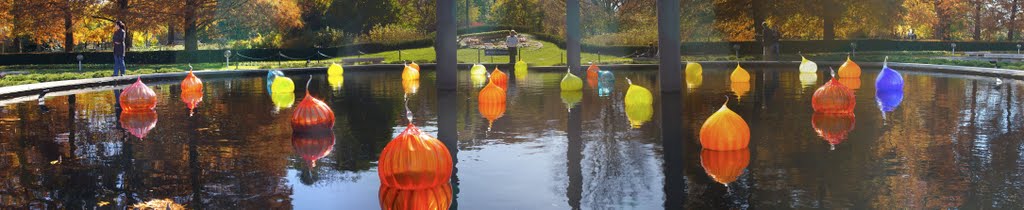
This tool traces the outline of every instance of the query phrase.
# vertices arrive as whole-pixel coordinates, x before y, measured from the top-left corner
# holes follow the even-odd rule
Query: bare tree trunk
[[[823,30],[823,40],[835,40],[835,14],[837,12],[834,0],[824,0],[823,5],[824,8],[820,11],[823,22],[822,28]]]
[[[1016,20],[1016,16],[1018,12],[1019,8],[1019,0],[1014,0],[1010,3],[1012,3],[1010,13],[1007,37],[1008,37],[1008,40],[1013,41],[1016,39],[1016,24],[1017,26]]]
[[[198,24],[195,10],[198,8],[198,4],[197,0],[186,0],[184,22],[185,20],[185,27],[184,31],[185,35],[185,43],[184,43],[186,51],[198,51],[198,43],[197,30]]]
[[[762,24],[766,21],[763,12],[763,5],[762,7],[763,2],[760,0],[751,0],[751,6],[750,10],[752,18],[754,22],[754,26],[755,34],[761,34],[761,36],[756,36],[756,42],[762,42],[764,37],[763,36],[764,28]]]
[[[973,3],[975,7],[974,22],[973,40],[978,42],[981,38],[981,21],[982,5],[980,1],[979,0],[975,0],[971,2]]]
[[[173,21],[170,21],[167,25],[167,31],[168,29],[167,36],[167,45],[172,45],[174,44],[175,36],[175,30]]]
[[[73,52],[74,46],[73,19],[70,9],[64,10],[64,27],[65,31],[64,36],[65,36],[64,45],[64,52]]]

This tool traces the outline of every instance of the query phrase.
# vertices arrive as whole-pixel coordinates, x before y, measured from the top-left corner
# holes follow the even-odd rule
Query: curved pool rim
[[[58,96],[92,91],[106,87],[126,86],[138,79],[150,84],[166,84],[178,82],[187,75],[187,71],[186,72],[163,73],[136,75],[57,81],[4,87],[0,87],[0,104],[15,103],[34,99],[41,93],[45,91],[47,96]],[[889,62],[889,67],[902,71],[925,72],[955,75],[987,77],[1024,80],[1024,71],[1007,69],[943,65]],[[278,70],[288,74],[313,74],[326,73],[327,66],[319,67],[272,69],[238,70],[208,70],[194,71],[193,73],[203,79],[230,79],[242,77],[260,77],[265,76],[269,70]],[[771,71],[791,67],[795,71],[800,61],[696,61],[706,67],[721,68],[730,68],[737,63],[747,68],[764,68]],[[355,71],[401,71],[403,64],[371,64],[345,66],[346,70]],[[637,70],[658,68],[659,64],[610,64],[608,65],[597,65],[601,68],[619,70]],[[831,67],[836,69],[843,63],[839,61],[818,61],[819,72]],[[529,69],[540,71],[564,71],[567,66],[537,66]],[[883,62],[859,62],[861,68],[879,68],[883,67]],[[485,63],[484,66],[495,66],[501,69],[512,70],[512,64],[502,63]],[[434,70],[436,64],[421,64],[421,68],[425,70]],[[460,63],[457,68],[467,69],[473,65]]]

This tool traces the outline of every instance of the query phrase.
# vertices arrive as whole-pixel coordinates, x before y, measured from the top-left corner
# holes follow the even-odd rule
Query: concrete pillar
[[[682,102],[685,91],[680,91],[683,93],[662,93],[660,102],[661,134],[663,149],[663,164],[664,184],[663,188],[665,196],[664,205],[664,209],[685,209],[685,203],[687,200],[686,181],[681,177],[686,177],[686,165],[692,161],[687,160],[687,143],[697,141],[696,139],[686,138],[691,135],[682,135],[689,129],[683,121]]]
[[[684,79],[681,73],[680,42],[680,5],[678,0],[657,0],[657,7],[658,28],[660,61],[659,70],[659,81],[661,91],[665,93],[677,93],[681,91],[681,84]]]
[[[457,86],[457,33],[455,0],[437,0],[436,4],[437,26],[437,35],[435,39],[436,64],[437,78],[436,83],[439,91],[455,91]]]
[[[580,76],[584,75],[580,66],[581,58],[581,50],[580,43],[581,39],[580,30],[580,7],[579,0],[566,0],[566,38],[567,64],[575,75]]]

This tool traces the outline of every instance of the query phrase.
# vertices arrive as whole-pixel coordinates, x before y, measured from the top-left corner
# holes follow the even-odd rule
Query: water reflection
[[[306,166],[311,169],[316,167],[316,161],[330,154],[334,147],[336,139],[333,131],[320,129],[313,129],[315,130],[303,131],[304,130],[295,131],[292,135],[291,141],[294,152],[303,159]]]
[[[743,174],[743,172],[747,167],[750,161],[750,151],[748,147],[743,149],[728,151],[702,150],[700,156],[700,163],[706,173],[715,181],[724,185],[727,185],[737,180],[739,176]]]
[[[858,78],[839,78],[839,83],[847,87],[853,91],[855,92],[861,88],[861,80],[858,76]]]
[[[817,86],[817,82],[818,76],[816,73],[800,73],[799,78],[799,80],[801,84],[804,88]]]
[[[856,118],[853,113],[848,113],[828,114],[815,112],[812,118],[812,126],[819,136],[825,139],[834,151],[835,146],[845,141],[848,137],[848,133],[855,128]]]
[[[854,108],[855,117],[840,116],[827,120],[809,111],[811,92],[797,91],[800,75],[794,71],[765,69],[744,98],[729,105],[749,123],[752,137],[745,169],[723,167],[743,164],[711,164],[697,145],[695,129],[721,105],[721,96],[732,91],[731,83],[706,83],[690,91],[656,97],[651,111],[658,111],[644,126],[632,130],[622,98],[625,91],[612,91],[607,98],[588,88],[580,93],[568,115],[557,83],[563,74],[533,71],[530,81],[509,90],[507,109],[488,134],[471,79],[463,77],[457,92],[437,92],[428,70],[416,95],[409,100],[425,133],[438,136],[455,158],[449,193],[451,206],[466,209],[576,209],[869,208],[889,209],[922,208],[1012,209],[1022,206],[1024,133],[1021,129],[1022,83],[1009,80],[998,86],[991,79],[906,72],[905,91],[895,112],[887,112],[884,123],[875,106]],[[181,104],[175,84],[152,84],[161,102],[155,110],[161,122],[140,141],[122,128],[116,97],[109,90],[65,96],[55,93],[45,99],[48,112],[39,111],[36,101],[4,104],[0,111],[0,209],[93,208],[126,208],[149,201],[167,199],[191,209],[381,209],[380,182],[376,174],[378,156],[384,145],[400,131],[404,90],[398,72],[350,72],[344,89],[333,91],[325,76],[317,76],[310,90],[336,111],[335,143],[312,169],[291,140],[290,114],[268,114],[278,104],[268,99],[263,78],[243,78],[230,81],[208,79],[199,113],[191,118]],[[616,71],[617,76],[641,81],[658,96],[656,71]],[[854,124],[837,151],[826,151],[818,132],[837,135]],[[857,94],[858,103],[882,103],[885,111],[887,94]],[[725,81],[730,69],[705,69],[707,81]],[[620,81],[614,89],[625,90],[626,84]],[[772,83],[785,87],[773,92]],[[733,179],[727,187],[718,182]],[[864,71],[867,78],[878,72]]]
[[[745,96],[750,92],[751,88],[751,84],[748,82],[732,82],[730,86],[732,92],[736,95],[737,99],[738,100],[742,99]]]
[[[341,75],[333,75],[327,77],[327,80],[332,89],[336,91],[341,89],[344,85],[344,77]]]
[[[146,111],[122,111],[120,118],[121,126],[134,136],[140,139],[144,139],[150,131],[156,126],[158,119],[156,111],[152,110]]]
[[[379,195],[380,209],[385,210],[440,210],[449,209],[453,200],[451,184],[445,183],[434,187],[425,189],[413,190],[405,190],[380,185]]]
[[[880,90],[876,92],[875,99],[878,107],[882,113],[882,117],[885,118],[886,113],[894,111],[902,103],[904,96],[903,90]]]

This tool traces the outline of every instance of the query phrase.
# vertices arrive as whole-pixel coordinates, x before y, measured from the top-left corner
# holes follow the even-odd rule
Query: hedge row
[[[368,43],[318,49],[252,49],[232,50],[231,61],[266,61],[303,60],[308,59],[313,60],[328,59],[318,53],[332,57],[353,56],[362,53],[368,54],[399,49],[418,48],[429,47],[433,45],[433,39],[422,39],[393,44]],[[109,52],[81,52],[79,53],[47,53],[13,54],[0,55],[0,65],[52,64],[64,64],[77,63],[76,56],[80,54],[84,56],[83,63],[88,64],[104,64],[113,63],[113,54]],[[126,60],[131,63],[139,63],[154,64],[220,62],[224,61],[224,50],[201,50],[190,53],[183,51],[163,51],[129,52],[126,56]],[[278,54],[283,54],[291,58],[282,57]]]

